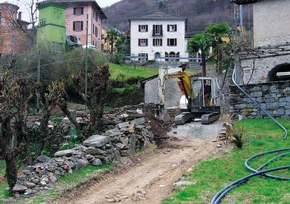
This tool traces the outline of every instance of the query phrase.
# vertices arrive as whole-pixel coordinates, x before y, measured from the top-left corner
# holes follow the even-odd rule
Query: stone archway
[[[268,74],[267,78],[267,82],[279,81],[290,80],[290,64],[288,63],[283,63],[285,64],[280,64],[273,68]]]

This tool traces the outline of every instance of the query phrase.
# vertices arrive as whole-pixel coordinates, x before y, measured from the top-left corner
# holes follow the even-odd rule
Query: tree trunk
[[[11,140],[12,140],[12,134],[10,121],[11,119],[9,118],[7,118],[3,120],[1,130],[2,133],[0,141],[0,146],[2,150],[2,152],[6,165],[6,175],[9,187],[9,193],[12,197],[12,191],[14,186],[15,186],[17,179],[17,169],[14,150]]]
[[[6,175],[8,183],[9,189],[9,195],[11,196],[13,195],[13,191],[12,191],[16,183],[17,179],[17,170],[16,161],[14,155],[10,152],[6,152],[6,154],[4,158],[5,159],[6,167]]]
[[[113,51],[114,47],[113,45],[114,43],[112,36],[110,41],[111,47],[111,54],[113,54]]]
[[[217,53],[218,51],[217,58],[218,74],[222,74],[223,67],[222,62],[223,59],[222,48],[217,48]]]

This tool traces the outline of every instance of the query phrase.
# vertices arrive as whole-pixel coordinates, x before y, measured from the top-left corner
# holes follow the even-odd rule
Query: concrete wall
[[[179,107],[179,101],[182,95],[180,90],[177,84],[178,79],[173,78],[165,81],[165,89],[164,96],[165,104],[165,108],[172,107],[176,106]],[[155,104],[160,104],[160,99],[158,93],[158,78],[152,79],[154,80],[149,81],[145,84],[145,88],[144,99],[146,104],[152,103]],[[170,73],[181,70],[180,69],[180,68],[175,69],[173,68],[168,72]]]
[[[165,82],[165,108],[170,107],[176,106],[179,107],[179,101],[182,95],[181,96],[181,92],[177,84],[178,79],[170,79]],[[158,93],[158,78],[157,78],[150,81],[145,84],[145,103],[161,104],[160,103],[160,101]]]
[[[290,42],[290,25],[289,27],[290,21],[290,4],[289,0],[263,0],[253,4],[254,28],[254,43],[255,47],[262,46],[270,45],[285,44],[286,42]]]
[[[247,91],[264,109],[268,111],[268,113],[274,117],[283,118],[290,118],[290,92],[289,81],[281,81],[279,82],[265,83],[253,85],[249,85],[242,87]],[[248,118],[255,118],[268,117],[264,113],[260,111],[258,107],[244,94],[234,86],[230,86],[230,114],[242,114]]]

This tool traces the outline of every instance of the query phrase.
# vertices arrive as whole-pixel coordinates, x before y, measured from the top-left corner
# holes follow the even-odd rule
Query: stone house
[[[186,32],[186,25],[187,19],[185,18],[172,15],[158,11],[150,14],[134,18],[129,19],[131,36],[130,36],[131,48],[130,46],[131,54],[132,59],[143,61],[141,60],[175,61],[188,61],[187,45]]]
[[[16,56],[22,53],[27,49],[27,43],[26,39],[27,27],[29,23],[22,20],[21,17],[21,12],[18,13],[18,11],[19,7],[13,4],[11,4],[7,2],[3,3],[0,3],[0,57],[2,54],[6,54],[10,53],[16,55]]]
[[[59,3],[66,7],[65,21],[66,33],[68,35],[77,36],[79,39],[82,45],[86,45],[86,35],[88,36],[87,43],[92,46],[97,47],[97,49],[101,50],[102,40],[102,20],[107,18],[105,14],[96,1],[97,0],[49,0],[45,2]]]
[[[253,3],[253,23],[254,41],[253,46],[247,46],[241,45],[238,52],[235,55],[235,63],[237,74],[237,83],[241,85],[248,85],[244,87],[257,102],[272,115],[276,117],[290,117],[290,90],[289,86],[290,74],[290,26],[284,26],[290,24],[290,5],[288,0],[232,0],[231,2],[241,5],[251,3]],[[243,113],[250,117],[262,117],[265,115],[259,112],[258,108],[255,108],[250,100],[243,95],[238,93],[234,87],[231,88],[231,112],[236,113]]]

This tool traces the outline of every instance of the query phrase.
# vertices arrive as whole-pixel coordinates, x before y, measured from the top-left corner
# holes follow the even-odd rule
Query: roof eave
[[[230,0],[230,3],[234,3],[238,5],[250,4],[258,2],[258,0]]]

